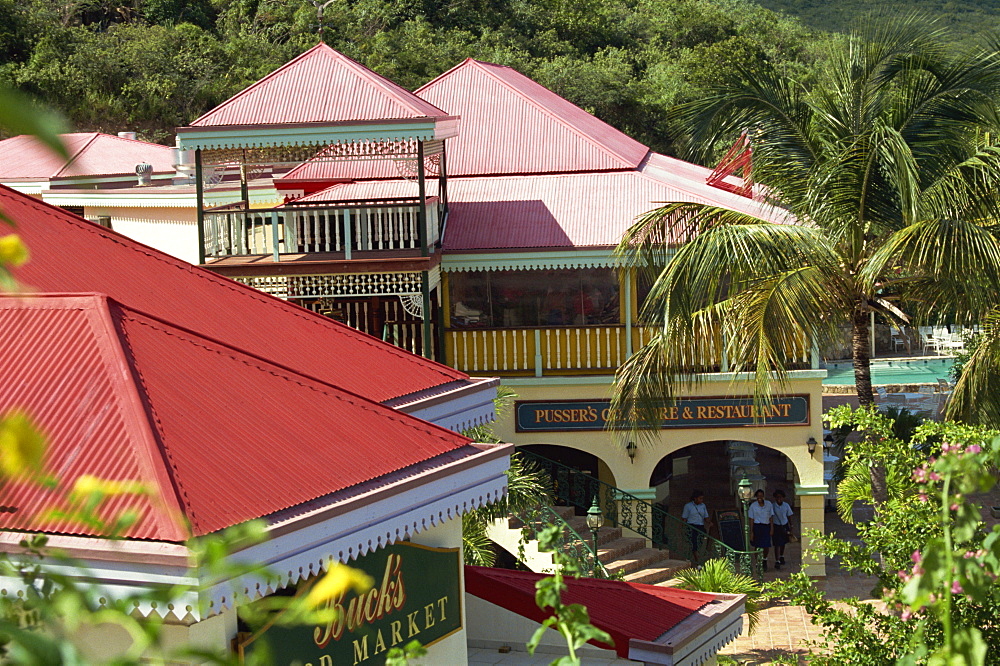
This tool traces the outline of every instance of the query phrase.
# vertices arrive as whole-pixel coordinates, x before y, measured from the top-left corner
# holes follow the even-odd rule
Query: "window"
[[[452,273],[449,280],[450,292],[451,323],[453,328],[512,328],[534,326],[608,325],[620,323],[619,292],[618,278],[612,269],[567,269],[569,270],[470,272]]]

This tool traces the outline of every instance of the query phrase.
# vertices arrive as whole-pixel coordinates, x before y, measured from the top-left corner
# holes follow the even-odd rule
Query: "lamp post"
[[[598,559],[598,532],[604,523],[604,516],[599,506],[596,494],[586,516],[586,523],[593,535],[593,553],[594,559],[592,571],[592,577],[597,577]]]
[[[744,472],[741,480],[738,485],[738,494],[743,506],[745,529],[745,551],[749,552],[750,548],[750,539],[749,534],[750,528],[748,508],[752,492],[751,482],[747,478]]]

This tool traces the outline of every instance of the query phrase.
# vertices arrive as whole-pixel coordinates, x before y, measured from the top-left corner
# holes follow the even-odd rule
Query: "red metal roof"
[[[443,118],[449,115],[437,107],[324,44],[320,43],[189,124],[198,127],[315,123],[329,123],[421,118]]]
[[[347,326],[165,254],[36,199],[0,185],[0,209],[17,223],[17,229],[32,253],[31,261],[13,272],[21,282],[40,292],[96,292],[105,294],[127,306],[170,321],[212,339],[223,340],[235,347],[378,402],[459,380],[467,380],[469,375],[410,353]]]
[[[680,590],[674,588],[612,580],[566,577],[567,590],[561,596],[565,604],[582,604],[587,607],[592,624],[608,633],[614,641],[617,655],[628,658],[630,639],[653,641],[715,599],[715,594]],[[546,575],[531,572],[469,566],[465,566],[465,591],[482,599],[537,622],[541,622],[551,615],[551,609],[542,611],[535,602],[535,583]],[[608,645],[591,641],[595,646],[604,647]]]
[[[32,137],[23,135],[0,141],[0,180],[37,180],[73,177],[135,174],[135,166],[145,161],[152,165],[154,173],[173,172],[173,150],[166,146],[94,132],[62,134],[61,137],[70,156],[69,160],[62,158]]]
[[[113,499],[105,515],[134,508],[141,518],[127,536],[173,541],[209,533],[375,479],[466,446],[469,439],[228,346],[92,294],[36,297],[0,297],[0,413],[14,406],[30,412],[48,436],[47,467],[68,488],[83,473],[117,481],[140,481],[156,489],[155,499],[123,495]],[[59,504],[59,494],[25,484],[14,484],[0,489],[0,504],[19,507],[15,514],[0,514],[0,527],[93,535],[95,529],[63,521],[50,524],[35,517],[39,510]]]
[[[648,152],[648,148],[511,68],[478,61],[470,58],[415,91],[417,95],[452,114],[463,117],[460,135],[448,143],[447,167],[449,175],[517,174],[590,171],[636,168]]]
[[[707,185],[704,178],[711,170],[668,158],[657,161],[658,167],[635,171],[448,179],[449,216],[442,247],[447,252],[536,248],[604,247],[616,245],[638,216],[665,202],[696,202],[725,207],[776,222],[788,222],[788,216],[783,210]],[[416,183],[394,180],[340,184],[301,198],[296,201],[360,200],[385,197],[416,196]],[[430,182],[430,195],[436,193],[436,183]],[[675,172],[671,170],[675,164],[681,167]]]

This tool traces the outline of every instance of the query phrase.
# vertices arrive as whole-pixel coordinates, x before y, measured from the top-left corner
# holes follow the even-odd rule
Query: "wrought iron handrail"
[[[649,540],[654,547],[671,550],[671,555],[689,560],[723,558],[730,562],[735,570],[744,572],[760,580],[764,563],[761,549],[738,550],[702,531],[696,535],[686,523],[661,508],[581,471],[527,450],[519,448],[519,453],[549,473],[553,483],[552,496],[580,509],[587,510],[596,497],[608,525],[628,529]]]
[[[554,524],[561,527],[558,548],[575,560],[583,573],[592,572],[595,577],[608,579],[612,577],[594,549],[590,545],[563,517],[550,506],[546,504],[539,504],[523,511],[516,516],[524,525],[523,529],[531,540],[537,539],[537,533],[543,528],[549,525]]]

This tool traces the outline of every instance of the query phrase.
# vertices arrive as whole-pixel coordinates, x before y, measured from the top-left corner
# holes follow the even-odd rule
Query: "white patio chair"
[[[905,332],[905,328],[901,328],[891,327],[891,339],[894,349],[893,348],[894,353],[899,351],[900,348],[906,348],[909,352],[909,339]]]

